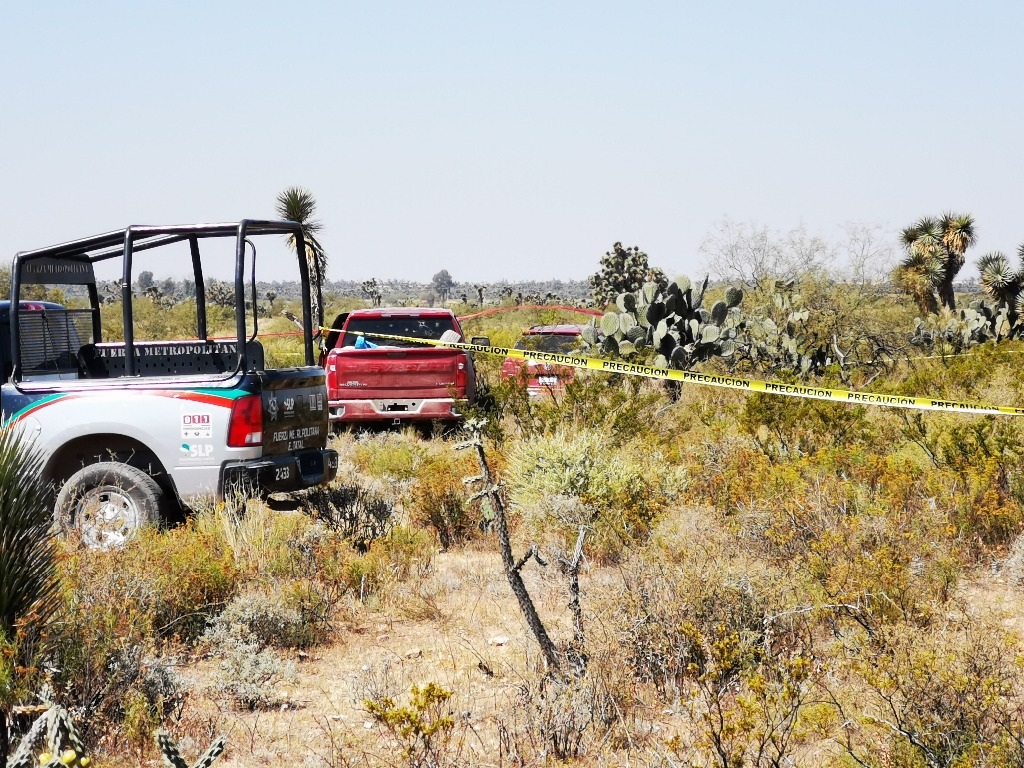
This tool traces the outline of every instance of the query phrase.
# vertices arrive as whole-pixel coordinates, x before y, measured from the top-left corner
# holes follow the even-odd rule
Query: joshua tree
[[[323,308],[323,288],[327,267],[327,254],[315,235],[322,230],[322,224],[312,218],[316,210],[316,201],[309,191],[299,187],[290,187],[279,194],[276,201],[277,214],[284,219],[297,222],[302,229],[311,286],[311,298],[313,317],[317,326],[324,326]],[[289,243],[293,249],[298,249],[295,237],[289,237]]]
[[[434,290],[438,295],[443,305],[449,298],[453,287],[455,287],[456,283],[450,274],[446,269],[442,269],[432,277],[432,286]]]
[[[893,273],[894,282],[913,297],[923,313],[936,313],[940,304],[951,310],[956,309],[953,282],[965,262],[966,251],[977,242],[973,215],[947,213],[938,218],[925,217],[902,231],[901,237],[906,253],[905,258]]]
[[[6,765],[9,752],[8,723],[9,714],[16,701],[26,693],[27,671],[33,668],[33,657],[38,653],[42,626],[52,612],[57,590],[55,558],[51,529],[54,502],[49,484],[42,480],[43,460],[41,455],[12,428],[0,428],[0,647],[0,765]]]
[[[978,262],[981,283],[984,289],[997,304],[1007,308],[1013,322],[1024,314],[1024,243],[1018,247],[1018,256],[1022,266],[1015,271],[1006,255],[997,251],[984,255]]]

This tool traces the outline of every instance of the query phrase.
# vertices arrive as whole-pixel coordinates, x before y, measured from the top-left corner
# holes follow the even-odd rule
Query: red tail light
[[[229,425],[227,443],[229,447],[248,447],[262,445],[262,399],[259,394],[242,396],[236,400],[232,407]]]
[[[465,392],[468,383],[467,370],[467,364],[465,360],[461,360],[457,365],[455,384],[456,391],[460,393]]]

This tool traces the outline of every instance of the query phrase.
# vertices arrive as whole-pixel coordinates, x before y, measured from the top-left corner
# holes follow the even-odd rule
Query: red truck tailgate
[[[395,348],[359,349],[349,347],[330,351],[326,363],[329,399],[410,398],[451,397],[460,378],[464,381],[465,375],[459,376],[459,367],[465,365],[465,354],[457,350],[437,348],[407,349]]]

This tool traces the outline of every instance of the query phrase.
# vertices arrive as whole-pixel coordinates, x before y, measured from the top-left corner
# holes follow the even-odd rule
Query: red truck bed
[[[353,311],[345,320],[341,333],[335,335],[335,347],[327,353],[325,363],[331,424],[378,422],[454,421],[462,418],[457,401],[471,401],[475,394],[475,378],[471,358],[463,351],[381,338],[374,333],[418,338],[439,339],[445,331],[451,330],[463,336],[456,317],[449,310],[428,308],[383,308]],[[367,342],[376,347],[358,348]]]

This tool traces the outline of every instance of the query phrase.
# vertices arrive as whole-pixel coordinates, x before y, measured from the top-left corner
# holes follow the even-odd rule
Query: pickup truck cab
[[[55,519],[66,530],[77,530],[88,547],[107,548],[124,544],[142,526],[175,516],[197,500],[229,497],[237,492],[261,494],[302,489],[333,480],[338,466],[337,452],[327,447],[328,429],[324,372],[315,363],[306,259],[295,258],[303,289],[303,331],[295,342],[297,361],[280,366],[269,364],[259,339],[258,313],[247,316],[247,289],[255,289],[255,244],[262,236],[295,237],[303,253],[302,229],[294,222],[246,220],[228,224],[137,226],[15,255],[10,300],[0,305],[0,410],[2,423],[36,446],[45,456],[44,477],[56,487]],[[133,267],[147,262],[172,271],[175,256],[182,258],[195,287],[195,296],[183,302],[194,336],[182,338],[146,337],[136,325]],[[209,334],[203,265],[204,252],[219,245],[235,252],[234,335],[212,339]],[[113,266],[119,275],[120,297],[101,301],[93,266]],[[32,300],[31,295],[50,295],[67,292],[67,304]]]
[[[473,402],[476,396],[476,378],[472,357],[465,351],[388,338],[394,336],[416,339],[440,340],[447,333],[447,339],[463,340],[463,332],[455,315],[448,309],[395,307],[356,310],[339,317],[327,338],[329,348],[324,361],[327,379],[329,418],[332,425],[383,423],[398,425],[437,421],[452,422],[464,418],[458,409],[460,401]]]
[[[501,379],[506,380],[512,379],[522,383],[531,397],[541,397],[545,395],[557,395],[563,392],[568,384],[573,381],[576,372],[575,368],[539,360],[524,360],[510,357],[504,360],[501,370]],[[568,354],[579,349],[583,326],[566,324],[555,325],[533,326],[525,330],[515,345],[514,349],[560,354]]]

